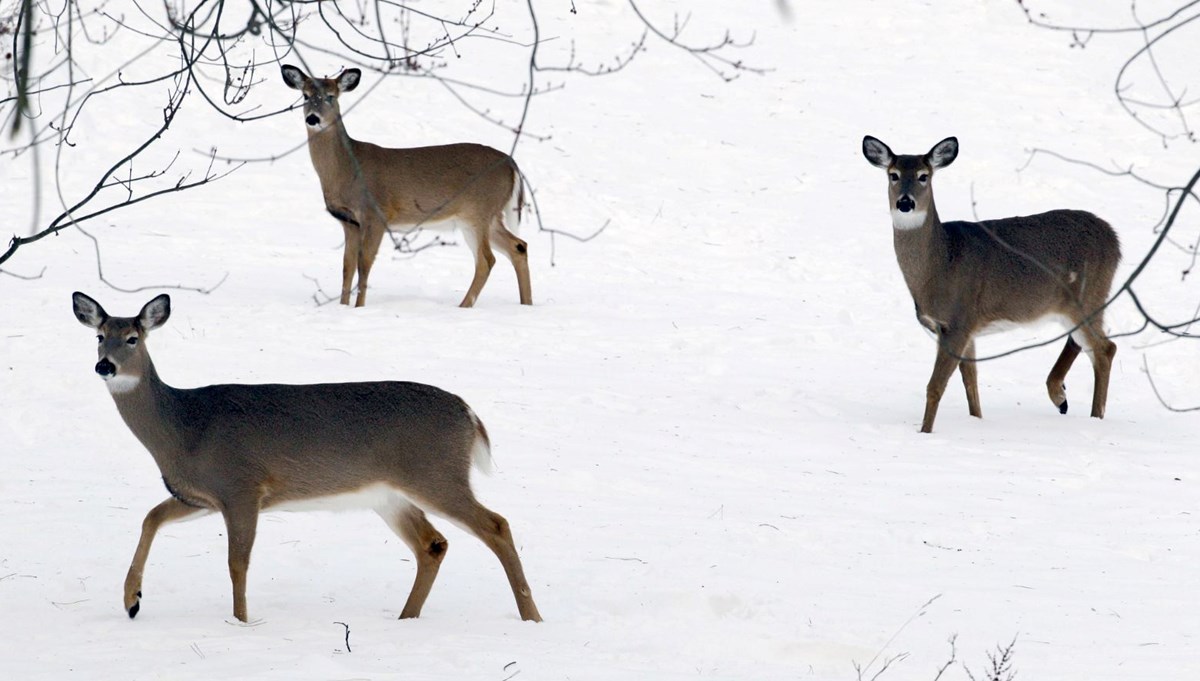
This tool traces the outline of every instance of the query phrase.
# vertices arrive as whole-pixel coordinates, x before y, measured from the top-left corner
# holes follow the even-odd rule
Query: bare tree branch
[[[267,67],[293,58],[306,66],[314,56],[378,73],[377,87],[398,77],[433,79],[464,107],[514,135],[508,151],[515,155],[523,139],[537,143],[550,138],[527,128],[534,98],[564,89],[568,78],[610,75],[623,71],[645,49],[650,35],[688,53],[726,81],[744,72],[761,73],[765,70],[747,66],[732,54],[754,42],[725,36],[706,45],[683,42],[689,18],[677,18],[671,30],[652,25],[633,0],[629,6],[641,25],[614,44],[612,54],[598,58],[582,53],[572,38],[564,62],[542,64],[540,48],[560,36],[543,37],[535,2],[527,0],[523,12],[529,23],[515,33],[501,29],[495,0],[463,0],[458,12],[435,11],[400,0],[362,0],[353,3],[310,0],[192,0],[137,0],[86,7],[77,0],[65,0],[60,4],[21,0],[15,15],[0,18],[0,38],[11,38],[15,67],[11,90],[0,99],[0,124],[9,128],[13,142],[0,150],[14,159],[27,155],[33,167],[31,218],[26,236],[14,235],[0,257],[4,265],[28,246],[65,229],[140,203],[221,180],[245,163],[276,160],[304,146],[243,158],[222,154],[205,143],[190,145],[210,164],[203,174],[189,170],[177,151],[156,164],[154,160],[179,112],[196,102],[231,122],[250,123],[291,111],[296,106],[264,107],[249,97],[256,86],[273,80]],[[169,87],[161,119],[138,144],[115,155],[80,196],[68,190],[67,173],[76,144],[90,140],[86,124],[129,92],[147,103],[159,97],[163,84]],[[498,44],[526,57],[522,86],[468,81],[449,73],[448,64],[472,54],[475,47]],[[88,50],[104,49],[119,34],[127,54],[107,76],[93,73]],[[50,193],[60,206],[49,222],[42,222],[43,147],[54,149]],[[587,242],[605,230],[607,221],[591,234],[581,236],[544,226],[530,179],[522,175],[541,231],[550,232],[552,265],[557,235]],[[396,252],[409,256],[450,242],[439,239],[420,241],[418,231],[393,236]],[[506,101],[506,114],[483,102],[490,97]],[[212,163],[218,160],[236,163],[224,172],[213,172]],[[168,51],[173,61],[162,67],[161,60]],[[505,8],[505,22],[512,23],[511,8]]]
[[[722,38],[712,43],[700,45],[689,44],[682,41],[682,36],[690,20],[690,15],[681,18],[676,14],[672,29],[668,31],[660,29],[647,18],[634,0],[628,0],[629,5],[651,33],[675,47],[683,50],[725,81],[731,81],[744,72],[760,74],[765,73],[766,69],[749,66],[741,60],[726,56],[728,50],[748,47],[754,43],[754,37],[744,41],[736,41],[727,30]]]

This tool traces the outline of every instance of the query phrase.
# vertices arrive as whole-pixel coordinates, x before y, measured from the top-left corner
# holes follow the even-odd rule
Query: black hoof
[[[1065,398],[1059,407],[1060,414],[1067,414],[1068,408],[1068,403]]]
[[[134,603],[128,610],[128,614],[130,619],[134,619],[140,610],[140,598],[142,597],[142,593],[140,591],[136,594],[139,600]]]

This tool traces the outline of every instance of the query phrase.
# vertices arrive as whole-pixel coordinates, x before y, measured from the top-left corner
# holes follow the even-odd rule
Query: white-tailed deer
[[[349,138],[341,116],[338,96],[357,87],[361,77],[360,69],[348,69],[333,79],[311,78],[294,66],[284,65],[281,72],[286,85],[302,92],[311,160],[320,180],[326,209],[343,224],[345,239],[341,304],[349,304],[354,274],[358,272],[356,307],[365,305],[369,274],[385,232],[392,227],[406,231],[415,227],[442,229],[458,225],[474,255],[475,274],[460,307],[472,307],[481,291],[495,262],[491,246],[496,245],[510,260],[516,272],[521,304],[533,304],[526,243],[509,230],[517,228],[524,199],[522,180],[515,161],[505,153],[483,145],[466,143],[414,148],[387,148]]]
[[[1068,407],[1063,379],[1081,350],[1089,354],[1095,373],[1091,416],[1104,418],[1111,364],[1117,348],[1106,336],[1103,327],[1104,307],[1120,256],[1119,238],[1109,224],[1090,213],[1074,210],[1056,210],[1036,215],[975,222],[940,222],[931,188],[934,171],[953,163],[959,150],[956,137],[945,138],[924,155],[895,155],[882,141],[867,135],[863,140],[863,154],[872,165],[887,171],[894,241],[898,263],[914,302],[918,320],[938,337],[938,352],[929,382],[921,432],[931,432],[941,396],[956,367],[960,368],[971,416],[980,417],[974,337],[980,334],[1046,318],[1057,319],[1071,332],[1046,381],[1050,398],[1064,415]]]
[[[468,482],[472,463],[484,469],[491,462],[487,430],[461,398],[432,386],[405,382],[380,382],[292,385],[217,385],[181,390],[161,382],[146,346],[147,334],[168,320],[171,300],[163,294],[146,303],[137,317],[110,317],[96,301],[78,291],[73,294],[73,312],[80,322],[98,332],[99,360],[94,369],[103,378],[124,421],[155,459],[171,496],[148,512],[125,583],[123,603],[131,619],[140,609],[142,573],[155,535],[160,525],[214,512],[222,513],[228,532],[228,565],[233,587],[233,615],[246,622],[246,575],[261,510],[374,509],[416,555],[416,578],[400,618],[419,616],[449,544],[427,519],[426,511],[445,517],[479,537],[498,557],[508,577],[522,619],[541,621],[506,519],[478,503]]]

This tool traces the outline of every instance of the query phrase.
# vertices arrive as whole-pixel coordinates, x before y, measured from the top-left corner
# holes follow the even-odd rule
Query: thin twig
[[[338,621],[333,623],[343,626],[345,630],[345,635],[344,639],[346,648],[348,653],[352,651],[349,641],[350,632],[350,628],[347,623],[342,622]]]

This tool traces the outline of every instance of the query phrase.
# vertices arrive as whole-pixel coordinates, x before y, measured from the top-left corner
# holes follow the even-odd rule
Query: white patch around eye
[[[892,211],[893,225],[895,229],[907,231],[920,228],[924,225],[926,217],[926,211],[914,211],[904,212],[894,209]]]
[[[116,375],[105,378],[105,383],[111,394],[118,394],[127,393],[135,389],[140,384],[140,377],[121,375]]]

